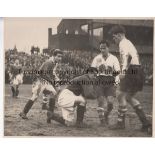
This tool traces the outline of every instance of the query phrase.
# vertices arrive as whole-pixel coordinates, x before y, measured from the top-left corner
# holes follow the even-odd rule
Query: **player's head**
[[[120,44],[119,43],[125,35],[126,33],[125,28],[121,25],[116,25],[112,27],[109,33],[112,35],[113,39],[114,40],[116,44]]]
[[[60,62],[61,62],[63,54],[63,52],[59,49],[55,49],[53,53],[53,55],[55,62],[59,63]]]
[[[19,60],[17,59],[15,59],[15,63],[14,61],[15,65],[19,65]]]
[[[109,52],[109,44],[107,40],[102,40],[100,43],[100,47],[99,47],[101,52],[103,56],[107,56]]]
[[[90,77],[95,77],[96,76],[98,72],[97,68],[93,67],[89,67],[86,71],[86,72],[89,76]]]

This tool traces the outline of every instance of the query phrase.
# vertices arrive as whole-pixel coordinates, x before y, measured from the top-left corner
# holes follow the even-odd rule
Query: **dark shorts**
[[[142,90],[143,88],[144,75],[142,67],[139,65],[130,65],[130,66],[126,72],[125,75],[124,79],[121,79],[120,84],[120,90],[124,92],[128,92],[135,93]]]
[[[98,96],[106,96],[104,97],[112,96],[116,96],[116,87],[114,85],[115,78],[112,76],[98,76],[97,79],[98,84],[97,87],[97,92]]]

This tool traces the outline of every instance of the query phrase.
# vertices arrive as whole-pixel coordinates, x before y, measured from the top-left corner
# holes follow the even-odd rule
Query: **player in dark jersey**
[[[54,81],[58,80],[58,78],[56,74],[55,73],[56,68],[58,63],[60,63],[62,59],[63,53],[61,50],[57,49],[55,49],[53,55],[50,59],[43,63],[43,64],[37,72],[37,77],[32,86],[32,96],[28,101],[25,106],[22,112],[19,114],[21,118],[26,119],[28,119],[27,116],[26,116],[29,111],[34,103],[37,99],[38,98],[40,93],[43,93],[44,95],[44,100],[47,101],[48,101],[48,107],[47,111],[53,111],[55,103],[55,97],[57,94],[57,92],[54,87]],[[49,123],[48,119],[47,118],[47,123]]]
[[[62,114],[62,116],[56,113],[51,113],[51,114],[50,118],[62,124],[67,126],[73,123],[73,122],[76,110],[77,112],[76,126],[79,127],[84,127],[83,125],[84,114],[86,110],[86,100],[84,99],[96,99],[97,97],[97,95],[95,89],[95,85],[97,70],[96,68],[91,67],[87,70],[87,74],[86,74],[76,77],[69,82],[65,89],[63,89],[58,98],[58,106],[60,107]]]
[[[62,117],[61,117],[54,113],[51,118],[52,119],[61,123],[67,125],[67,122],[73,122],[75,109],[77,106],[77,115],[76,126],[80,127],[83,125],[83,121],[85,109],[86,102],[85,98],[91,99],[95,99],[97,98],[95,89],[94,88],[94,84],[95,76],[97,72],[96,68],[90,68],[86,71],[89,73],[84,75],[76,77],[70,81],[70,82],[66,88],[61,92],[58,98],[58,104],[61,109],[62,113]]]
[[[9,71],[10,83],[12,94],[13,97],[18,97],[19,91],[19,85],[23,83],[23,78],[22,69],[22,65],[18,63],[20,62],[18,61],[20,60],[16,59],[14,64],[10,65],[9,69],[8,73]]]

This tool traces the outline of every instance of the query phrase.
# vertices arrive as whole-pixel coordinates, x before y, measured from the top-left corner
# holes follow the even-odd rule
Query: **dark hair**
[[[108,41],[107,40],[103,40],[100,42],[100,46],[102,44],[106,44],[107,48],[108,47],[110,46]]]
[[[58,54],[63,54],[63,52],[59,49],[54,49],[53,54],[53,56],[56,56]]]
[[[97,68],[93,67],[89,67],[86,71],[87,75],[89,73],[98,73],[98,72]]]
[[[124,33],[125,34],[126,33],[125,28],[121,25],[116,25],[112,27],[109,32],[111,35],[120,33]]]

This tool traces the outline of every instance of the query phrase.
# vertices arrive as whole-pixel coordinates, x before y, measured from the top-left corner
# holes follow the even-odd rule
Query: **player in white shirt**
[[[127,39],[125,35],[125,31],[124,27],[120,25],[115,25],[117,26],[112,27],[111,32],[112,35],[115,42],[115,43],[119,45],[120,58],[121,68],[121,76],[120,89],[121,93],[120,94],[118,97],[119,104],[118,115],[118,122],[116,127],[120,129],[125,128],[125,114],[127,110],[126,107],[127,102],[129,102],[134,109],[139,118],[142,123],[142,129],[143,131],[152,132],[152,126],[150,122],[147,119],[139,101],[134,97],[137,92],[142,90],[143,88],[143,71],[139,61],[139,56],[137,51],[135,47],[130,40]]]
[[[8,71],[10,79],[10,84],[13,98],[14,97],[18,97],[19,91],[19,87],[23,82],[23,76],[22,69],[22,65],[20,64],[18,59],[16,59],[14,63],[14,64],[9,66],[9,71]]]
[[[91,65],[92,67],[96,67],[98,70],[98,74],[97,79],[99,83],[97,89],[99,97],[98,98],[98,112],[101,124],[102,126],[108,125],[108,117],[113,108],[113,105],[116,94],[116,86],[119,82],[119,78],[120,68],[119,62],[116,56],[115,56],[110,53],[109,52],[109,43],[105,40],[100,42],[100,51],[101,53],[94,58],[92,63]]]

